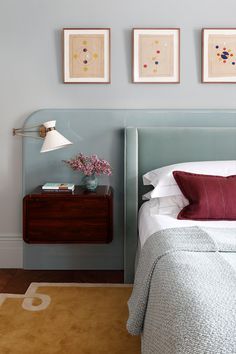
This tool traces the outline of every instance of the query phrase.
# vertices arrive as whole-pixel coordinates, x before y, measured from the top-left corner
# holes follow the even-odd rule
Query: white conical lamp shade
[[[68,145],[71,145],[72,143],[56,130],[55,129],[56,121],[49,121],[42,124],[44,125],[46,129],[53,129],[47,131],[45,139],[42,147],[40,152],[42,153],[51,151],[65,147]]]

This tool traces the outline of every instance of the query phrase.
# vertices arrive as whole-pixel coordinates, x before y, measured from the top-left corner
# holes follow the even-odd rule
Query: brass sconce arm
[[[13,132],[13,136],[17,136],[30,137],[38,139],[44,139],[46,136],[47,130],[45,126],[43,125],[39,125],[41,126],[36,126],[25,128],[13,128],[12,134]],[[37,134],[39,136],[34,136],[33,134]],[[35,127],[36,128],[38,129],[36,131]],[[31,130],[31,129],[35,129],[35,130]]]

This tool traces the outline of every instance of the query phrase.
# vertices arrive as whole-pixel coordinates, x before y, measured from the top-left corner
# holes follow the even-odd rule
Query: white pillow
[[[152,191],[147,192],[146,194],[142,195],[142,200],[145,201],[150,200],[151,199],[151,195]]]
[[[183,195],[180,195],[176,196],[150,199],[149,203],[150,207],[150,214],[153,215],[165,215],[169,214],[171,215],[175,214],[177,215],[185,206],[189,204],[189,202]]]
[[[153,185],[155,188],[151,191],[150,198],[157,198],[176,195],[182,195],[182,194],[173,176],[173,171],[177,170],[180,171],[209,175],[227,176],[236,174],[236,160],[229,161],[211,161],[189,162],[176,164],[167,166],[157,169],[151,171],[143,175],[143,185]]]

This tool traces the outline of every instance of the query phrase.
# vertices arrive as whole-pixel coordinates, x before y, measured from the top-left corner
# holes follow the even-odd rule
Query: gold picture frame
[[[63,62],[64,76],[64,83],[75,83],[80,84],[89,83],[106,84],[110,83],[110,28],[64,28],[63,32],[64,58]]]

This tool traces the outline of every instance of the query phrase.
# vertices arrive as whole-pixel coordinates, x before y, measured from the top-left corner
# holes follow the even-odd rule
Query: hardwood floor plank
[[[98,283],[123,283],[124,279],[123,275],[123,271],[113,271],[105,270],[95,271],[91,270],[87,271],[86,270],[84,271],[75,271],[74,276],[74,280],[75,282]]]
[[[24,294],[31,282],[66,282],[89,283],[123,283],[124,278],[122,270],[115,271],[105,270],[60,270],[56,271],[52,270],[26,270],[20,269],[10,270],[0,269],[0,292],[5,293],[13,293]]]
[[[3,292],[3,290],[11,279],[13,278],[11,277],[14,277],[17,271],[17,269],[0,269],[0,292]]]

